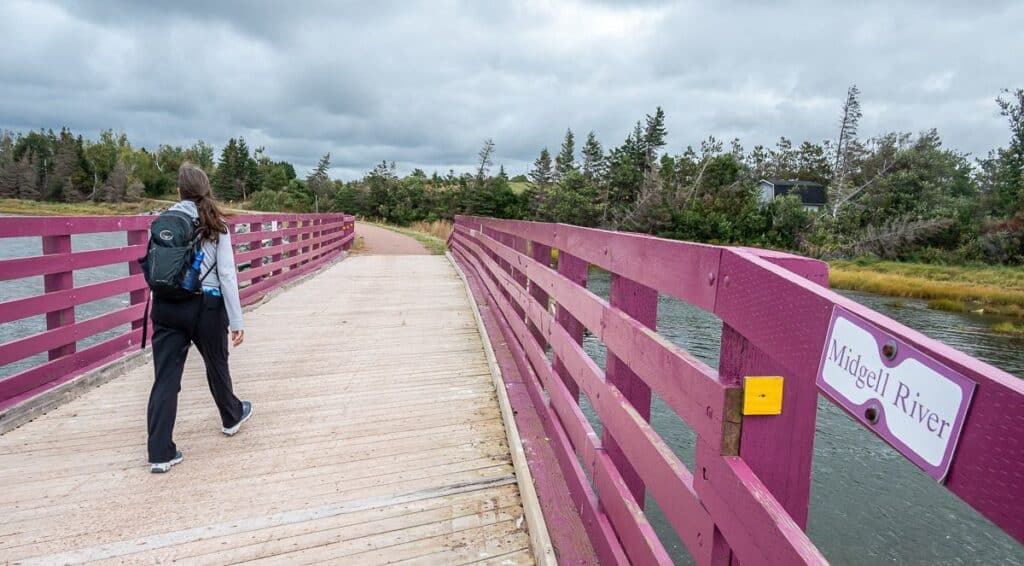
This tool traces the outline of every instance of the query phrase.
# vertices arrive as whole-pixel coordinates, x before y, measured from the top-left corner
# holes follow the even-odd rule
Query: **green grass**
[[[75,203],[47,202],[13,199],[0,199],[0,213],[24,215],[45,216],[126,215],[138,214],[167,206],[158,201],[143,199],[138,202],[106,203],[97,203],[87,202]]]
[[[509,184],[512,192],[518,195],[523,193],[529,188],[530,184],[529,182],[515,181],[510,181]]]
[[[1009,321],[1002,321],[991,326],[991,330],[996,333],[1005,334],[1024,335],[1024,325],[1015,324]]]
[[[833,288],[858,290],[896,297],[916,298],[928,300],[930,308],[957,312],[974,311],[1024,318],[1024,268],[980,265],[960,265],[956,266],[864,260],[851,261],[835,261],[830,263],[830,284]]]

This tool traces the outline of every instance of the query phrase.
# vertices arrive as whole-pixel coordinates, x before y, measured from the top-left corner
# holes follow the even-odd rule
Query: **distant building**
[[[826,205],[826,190],[824,186],[818,183],[808,181],[773,179],[762,179],[759,185],[760,191],[759,200],[764,206],[778,197],[787,195],[792,193],[800,197],[804,209],[808,211],[819,211]]]

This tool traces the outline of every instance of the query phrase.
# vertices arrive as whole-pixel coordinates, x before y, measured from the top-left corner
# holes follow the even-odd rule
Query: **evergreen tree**
[[[475,178],[478,184],[483,183],[489,172],[490,168],[493,164],[492,160],[495,146],[493,140],[489,138],[484,143],[478,155],[478,166]]]
[[[547,147],[542,149],[538,158],[534,163],[533,167],[529,173],[529,177],[532,183],[539,188],[547,188],[553,181],[553,173],[551,157]]]
[[[1024,213],[1024,89],[1017,89],[1014,91],[1004,90],[1002,95],[996,99],[1001,115],[1008,120],[1011,135],[1009,145],[994,152],[995,166],[994,165],[995,176],[992,191],[995,197],[995,214],[1008,216],[1017,213]]]
[[[576,170],[574,133],[568,128],[563,140],[560,151],[555,160],[555,180],[560,179],[570,172]]]
[[[71,202],[80,200],[80,194],[75,182],[81,180],[80,157],[80,148],[77,141],[67,129],[61,131],[54,157],[52,172],[47,181],[46,198],[50,200],[63,200]]]
[[[256,161],[251,156],[247,145],[242,138],[237,139],[231,138],[223,149],[215,172],[211,181],[215,193],[218,197],[226,200],[245,199],[259,188],[257,184],[258,170]]]
[[[592,181],[596,178],[604,177],[604,158],[603,149],[594,132],[589,131],[585,144],[582,149],[582,155],[583,159],[582,166],[582,173],[585,178]]]
[[[326,201],[334,187],[333,183],[329,177],[330,157],[330,152],[320,158],[316,168],[307,176],[306,183],[309,190],[313,193],[315,201],[315,209],[319,213],[319,201]]]
[[[665,126],[665,114],[662,108],[658,106],[654,115],[647,115],[645,120],[646,122],[642,139],[642,146],[645,158],[645,169],[649,170],[654,166],[659,151],[665,146],[666,142],[667,132]]]

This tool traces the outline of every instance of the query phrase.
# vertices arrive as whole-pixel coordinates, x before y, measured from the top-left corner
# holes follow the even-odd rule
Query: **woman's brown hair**
[[[218,239],[219,235],[227,232],[227,225],[224,219],[224,214],[219,208],[213,196],[210,182],[206,173],[199,167],[189,162],[184,162],[179,169],[178,186],[182,200],[191,200],[196,204],[199,214],[199,231],[204,239],[214,241]]]

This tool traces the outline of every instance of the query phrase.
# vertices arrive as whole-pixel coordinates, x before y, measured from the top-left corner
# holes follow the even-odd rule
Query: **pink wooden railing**
[[[1024,536],[1024,381],[954,350],[828,290],[826,264],[782,253],[704,245],[563,225],[458,216],[449,242],[456,261],[464,268],[476,298],[501,334],[490,338],[506,347],[529,393],[530,407],[514,407],[521,414],[535,410],[579,516],[601,563],[669,564],[671,559],[643,513],[645,495],[651,495],[698,564],[775,564],[822,563],[826,561],[805,534],[818,388],[815,381],[833,311],[837,306],[882,328],[892,339],[914,348],[978,383],[944,486],[1021,542]],[[719,369],[709,367],[656,332],[658,293],[669,295],[714,314],[723,322]],[[648,423],[652,390],[696,433],[695,470],[688,470]],[[743,385],[745,376],[784,376],[783,413],[769,416],[742,416]],[[612,274],[609,303],[585,289],[590,264]],[[580,346],[585,328],[604,343],[609,353],[603,372]],[[599,437],[578,405],[582,390],[605,428]],[[548,519],[554,542],[571,537],[572,526]],[[556,484],[537,477],[542,502]],[[557,269],[551,268],[553,247],[558,250]],[[565,511],[544,509],[556,517]]]
[[[0,410],[13,406],[89,370],[118,359],[141,345],[142,325],[148,290],[136,260],[145,253],[149,226],[155,216],[126,216],[118,217],[0,217],[0,246],[6,238],[33,237],[42,238],[42,255],[0,260],[0,282],[43,275],[43,293],[0,302],[0,325],[45,313],[47,330],[0,344],[0,367],[45,352],[48,359],[0,380]],[[254,214],[229,216],[243,304],[251,304],[271,290],[330,261],[350,246],[354,236],[354,217],[342,214]],[[126,245],[108,249],[72,252],[72,235],[105,233],[124,232]],[[129,276],[75,287],[73,273],[81,269],[127,264]],[[75,306],[127,293],[129,305],[85,320],[76,320]],[[80,349],[80,341],[128,324],[131,330]]]

